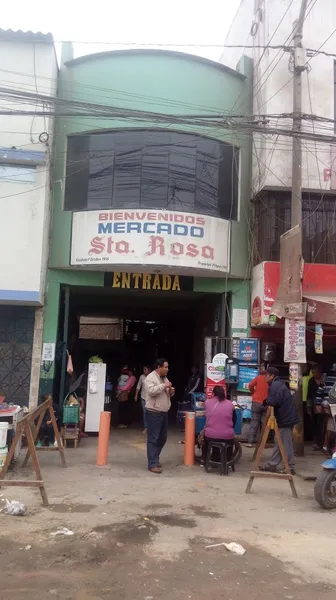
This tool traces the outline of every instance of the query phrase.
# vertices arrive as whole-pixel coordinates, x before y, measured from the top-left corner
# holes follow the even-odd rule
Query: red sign
[[[206,380],[206,399],[210,399],[213,394],[213,390],[215,386],[222,386],[226,394],[226,389],[225,376],[224,371],[217,368],[211,363],[207,363]]]
[[[253,327],[257,327],[261,325],[267,325],[276,296],[280,280],[280,262],[264,262],[254,267],[252,275],[251,312],[251,323]],[[316,264],[305,263],[304,267],[302,289],[302,293],[304,300],[308,299],[307,316],[308,322],[310,316],[313,317],[314,301],[325,301],[326,306],[333,307],[332,301],[336,301],[336,265]],[[317,322],[321,322],[319,314]],[[328,323],[334,323],[330,319]]]

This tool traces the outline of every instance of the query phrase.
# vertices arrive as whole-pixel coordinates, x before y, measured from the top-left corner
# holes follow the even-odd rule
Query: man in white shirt
[[[168,412],[171,406],[171,397],[176,393],[171,383],[167,378],[168,369],[169,365],[166,359],[156,359],[155,368],[145,379],[145,396],[146,408],[147,430],[147,447],[148,467],[149,471],[158,474],[162,472],[162,467],[159,460],[161,452],[167,440],[168,426]]]

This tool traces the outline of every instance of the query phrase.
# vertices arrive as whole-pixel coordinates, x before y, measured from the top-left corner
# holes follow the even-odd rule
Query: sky
[[[214,60],[218,60],[222,49],[210,46],[223,44],[229,27],[241,0],[172,0],[165,1],[159,0],[95,0],[86,4],[78,0],[59,0],[51,3],[44,0],[16,0],[11,2],[6,2],[1,11],[0,28],[4,29],[41,31],[44,33],[51,32],[56,42],[67,40],[77,42],[84,41],[86,44],[75,44],[75,56],[101,51],[125,48],[124,43],[153,44],[168,45],[167,49],[179,50],[196,54]],[[188,49],[187,44],[196,44]],[[177,44],[171,48],[170,44]]]

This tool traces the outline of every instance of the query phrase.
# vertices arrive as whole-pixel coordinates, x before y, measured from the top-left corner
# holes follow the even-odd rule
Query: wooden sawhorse
[[[265,419],[262,431],[262,436],[260,444],[256,451],[256,456],[254,464],[250,474],[249,481],[245,492],[250,494],[255,477],[258,477],[283,479],[288,480],[292,491],[293,497],[297,498],[298,497],[293,477],[290,470],[286,453],[282,441],[277,423],[274,414],[274,408],[269,406]],[[260,471],[259,467],[264,449],[265,449],[270,430],[274,430],[276,440],[277,440],[282,458],[285,468],[285,473],[279,473]]]
[[[47,505],[49,504],[40,468],[37,451],[59,451],[62,466],[66,467],[65,455],[57,425],[51,399],[50,398],[28,414],[18,423],[13,441],[11,445],[4,465],[0,473],[0,487],[8,486],[21,487],[38,487],[41,495],[43,504]],[[31,455],[34,470],[36,475],[36,480],[4,480],[14,455],[15,448],[23,433],[25,433],[28,446],[27,452],[24,460],[22,466],[26,466]],[[48,410],[54,431],[55,439],[57,442],[57,446],[51,447],[36,447],[36,442],[44,416]],[[35,422],[38,417],[37,425],[35,427]]]

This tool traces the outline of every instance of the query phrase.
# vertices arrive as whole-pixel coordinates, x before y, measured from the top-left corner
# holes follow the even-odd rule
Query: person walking
[[[266,371],[265,379],[269,386],[268,398],[264,401],[264,406],[269,406],[274,407],[274,413],[279,430],[280,435],[287,457],[291,473],[295,474],[294,452],[292,438],[292,432],[293,428],[299,421],[291,392],[284,383],[280,380],[278,368],[273,367],[268,367]],[[276,436],[275,435],[273,453],[271,457],[264,466],[259,467],[261,471],[272,472],[283,472],[278,469],[282,461],[282,457]]]
[[[144,427],[143,434],[145,435],[147,431],[147,421],[145,401],[144,394],[145,394],[144,387],[145,380],[149,373],[150,373],[150,369],[148,365],[144,365],[143,368],[143,372],[140,376],[136,387],[135,400],[135,402],[137,402],[140,395],[140,399],[143,412],[143,421]]]
[[[250,426],[248,432],[248,442],[245,447],[252,448],[257,441],[260,430],[265,413],[265,408],[262,404],[268,395],[268,385],[265,379],[266,372],[265,371],[265,365],[261,364],[260,373],[247,385],[252,395],[252,402],[251,413],[252,413]]]
[[[168,426],[168,412],[171,406],[171,398],[176,391],[167,377],[169,365],[167,360],[163,358],[156,359],[154,370],[146,377],[144,386],[145,392],[146,415],[147,425],[147,448],[148,470],[159,475],[162,471],[162,467],[160,463],[160,454],[167,440]]]

